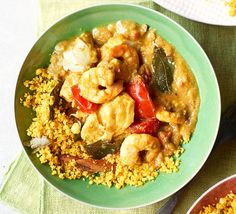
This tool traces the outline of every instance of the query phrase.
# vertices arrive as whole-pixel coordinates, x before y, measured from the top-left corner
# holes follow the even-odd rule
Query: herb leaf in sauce
[[[121,142],[115,142],[101,141],[97,141],[96,143],[84,145],[84,147],[88,154],[92,156],[93,159],[100,159],[104,157],[108,154],[113,154],[120,149]]]
[[[172,59],[166,56],[165,51],[161,48],[155,46],[154,48],[153,61],[152,59],[153,78],[153,82],[156,87],[162,92],[171,92],[171,85],[173,80],[174,66]]]

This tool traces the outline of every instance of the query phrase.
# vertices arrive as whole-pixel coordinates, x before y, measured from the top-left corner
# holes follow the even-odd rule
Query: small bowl
[[[231,191],[234,193],[236,193],[236,174],[233,175],[224,179],[220,181],[210,188],[200,196],[197,200],[191,207],[188,211],[187,214],[198,214],[203,207],[208,205],[210,204],[214,204],[218,203],[220,198],[225,197]]]
[[[184,146],[185,151],[181,158],[181,164],[177,173],[167,174],[160,173],[155,181],[146,183],[144,186],[140,187],[127,186],[119,190],[114,187],[108,188],[102,185],[89,185],[88,180],[84,181],[82,179],[76,180],[62,180],[52,174],[49,166],[41,163],[37,157],[32,152],[30,148],[23,147],[30,161],[43,177],[57,189],[69,196],[80,201],[94,206],[106,208],[133,208],[148,205],[163,200],[177,191],[185,185],[193,178],[203,165],[208,157],[213,147],[218,130],[221,110],[219,88],[215,74],[209,59],[195,39],[183,28],[175,22],[162,14],[150,9],[144,7],[127,4],[110,4],[108,5],[101,5],[88,8],[78,11],[62,19],[46,31],[38,40],[32,48],[25,60],[20,72],[17,83],[15,95],[15,115],[18,132],[22,142],[29,140],[26,131],[35,115],[33,111],[24,107],[20,104],[20,100],[26,91],[23,82],[34,77],[36,68],[48,66],[51,53],[58,42],[72,37],[86,31],[90,31],[95,27],[108,24],[123,19],[132,20],[141,24],[147,24],[158,31],[156,32],[174,46],[183,57],[191,69],[198,83],[201,102],[198,117],[198,121],[190,142]]]

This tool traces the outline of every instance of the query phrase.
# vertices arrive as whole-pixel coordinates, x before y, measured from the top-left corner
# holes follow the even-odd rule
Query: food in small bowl
[[[176,23],[158,12],[142,7],[124,4],[114,4],[96,6],[79,11],[62,19],[45,32],[33,46],[24,63],[18,78],[15,97],[15,112],[17,128],[26,153],[31,162],[44,178],[59,190],[73,198],[91,205],[109,208],[127,208],[144,206],[164,199],[183,187],[200,169],[210,153],[216,136],[220,118],[220,98],[218,84],[212,67],[205,53],[191,35]],[[121,44],[120,51],[129,46],[137,52],[139,44],[135,40],[136,36],[142,35],[152,30],[159,39],[154,52],[161,60],[153,64],[152,55],[148,56],[152,49],[145,51],[138,51],[138,57],[139,65],[136,74],[123,80],[121,69],[127,66],[123,57],[116,57],[122,53],[117,51],[113,52],[116,56],[112,63],[101,63],[102,51],[98,51],[102,41],[96,32],[100,32],[100,28],[115,24],[120,20],[130,20],[137,24],[131,25],[132,33],[123,37],[128,36],[130,41]],[[193,116],[197,121],[192,120],[191,126],[176,124],[190,117],[189,101],[196,98],[182,97],[183,105],[165,106],[174,99],[178,105],[181,94],[176,96],[172,93],[177,84],[181,85],[181,81],[176,81],[172,68],[182,61],[186,68],[183,74],[191,78],[186,83],[193,81],[192,89],[187,94],[196,91],[200,101],[199,107],[194,111],[198,116]],[[94,86],[94,82],[87,80],[94,71],[104,71],[104,67],[110,74],[110,85],[116,84],[115,97],[110,100],[103,97],[105,103],[97,103],[97,99],[89,101],[91,93],[87,94],[82,85],[83,96],[78,92],[81,88],[81,76],[87,83]],[[151,154],[139,148],[132,153],[137,159],[137,164],[128,156],[124,154],[125,160],[121,157],[122,144],[128,136],[128,142],[134,142],[129,140],[133,135],[144,135],[156,140],[151,141],[155,152]],[[155,116],[152,118],[153,111],[135,111],[137,101],[130,93],[136,91],[132,85],[140,85],[140,92],[147,90],[145,100],[148,108],[155,107]],[[144,54],[148,60],[149,65],[163,68],[170,67],[169,71],[162,69],[163,78],[155,78],[155,81],[148,81],[154,74],[144,67],[140,68],[143,63],[140,53]],[[103,137],[110,137],[112,141],[98,141],[96,146],[88,142],[94,139],[88,138],[96,133],[100,136],[104,131],[102,127],[110,127]],[[112,111],[116,112],[121,108],[129,109],[129,119],[118,121],[114,120],[117,114],[110,118]],[[64,55],[65,61],[54,69],[51,65],[63,51],[60,44],[64,44],[68,48]],[[86,31],[92,34],[95,49],[90,47],[82,36]],[[87,118],[98,124],[94,131],[86,131],[85,121],[90,128]],[[177,142],[165,149],[160,138]],[[152,129],[167,132],[173,130],[171,135],[158,136]],[[83,56],[73,49],[73,37],[78,49],[83,49]],[[72,95],[71,97],[61,96],[62,87]],[[114,106],[122,100],[128,100],[128,104],[121,105],[119,109]],[[52,72],[63,66],[64,72]],[[81,112],[84,104],[88,104],[84,110],[96,112]],[[106,90],[105,86],[98,86],[96,90]],[[119,118],[126,118],[127,114],[119,113]],[[125,176],[114,176],[114,171],[118,172]],[[78,65],[77,56],[84,57]],[[186,142],[190,136],[189,143],[182,144],[185,135]],[[180,110],[179,115],[172,114],[176,109]],[[163,158],[156,158],[157,153],[163,154]],[[48,122],[40,125],[44,117]],[[136,133],[147,129],[149,133]],[[70,87],[66,90],[65,82],[68,82]],[[159,88],[158,81],[165,86]],[[89,185],[89,183],[102,184],[106,185]],[[51,141],[55,137],[60,142]],[[76,70],[82,71],[80,77]],[[112,33],[104,34],[109,38]],[[113,72],[117,67],[120,72]],[[157,114],[157,111],[168,114]],[[94,91],[92,86],[88,91]],[[108,123],[101,123],[110,119]],[[182,135],[178,140],[178,133]],[[102,78],[95,79],[100,82]],[[184,128],[179,131],[177,127]],[[79,76],[79,82],[75,81]],[[155,93],[159,94],[155,99]],[[85,103],[81,97],[87,100]],[[179,150],[179,142],[182,148]],[[150,44],[148,39],[146,45]],[[129,54],[124,57],[129,58]],[[82,100],[82,105],[78,104]]]
[[[228,12],[230,16],[236,16],[236,1],[234,0],[225,0],[225,5],[229,7],[229,8]]]
[[[230,193],[229,193],[225,196],[220,198],[218,202],[215,204],[209,204],[203,207],[201,211],[198,213],[202,214],[217,213],[232,213],[232,214],[236,213],[236,194],[231,191]]]
[[[232,214],[236,213],[236,175],[231,175],[233,176],[228,177],[221,181],[220,181],[216,184],[210,188],[204,193],[200,196],[198,200],[194,203],[187,213],[190,214],[199,214],[220,213],[227,213]]]
[[[110,187],[114,184],[118,189],[127,185],[141,186],[147,181],[155,179],[159,172],[172,172],[177,171],[179,163],[178,157],[182,152],[182,143],[188,142],[195,128],[200,102],[198,87],[195,79],[187,64],[171,44],[167,42],[146,24],[139,24],[130,20],[120,20],[109,25],[93,28],[91,32],[86,32],[66,40],[60,41],[56,46],[51,56],[49,66],[45,68],[38,68],[34,79],[23,82],[30,91],[24,95],[23,104],[36,112],[36,116],[27,130],[27,134],[32,138],[28,143],[42,163],[48,163],[52,170],[52,174],[64,178],[74,179],[85,177],[89,179],[91,184],[103,184]]]

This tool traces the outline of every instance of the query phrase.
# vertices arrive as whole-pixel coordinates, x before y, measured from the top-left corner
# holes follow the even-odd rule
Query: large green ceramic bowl
[[[23,85],[24,80],[31,79],[35,74],[35,70],[40,67],[45,67],[48,65],[50,56],[56,44],[60,41],[90,30],[94,27],[111,23],[121,19],[126,19],[133,20],[141,24],[145,23],[157,30],[160,35],[174,46],[184,58],[192,70],[196,78],[199,87],[201,102],[197,125],[190,142],[186,145],[184,145],[185,151],[181,158],[181,163],[179,172],[171,174],[160,174],[154,182],[149,182],[140,188],[128,186],[119,190],[114,187],[110,188],[100,185],[89,185],[87,181],[77,180],[60,180],[57,176],[52,176],[49,166],[40,164],[39,160],[28,148],[24,147],[29,159],[44,178],[51,184],[59,190],[73,198],[91,205],[110,208],[124,208],[139,207],[157,202],[171,195],[188,183],[200,169],[206,160],[211,151],[217,134],[220,118],[220,96],[217,81],[211,64],[203,50],[190,34],[179,25],[162,14],[146,8],[138,6],[122,4],[112,4],[92,7],[74,13],[62,19],[45,32],[37,41],[29,53],[24,63],[20,72],[16,88],[15,99],[15,116],[19,134],[22,142],[27,140],[26,130],[29,126],[34,115],[32,111],[23,107],[20,103],[20,99],[26,91]]]

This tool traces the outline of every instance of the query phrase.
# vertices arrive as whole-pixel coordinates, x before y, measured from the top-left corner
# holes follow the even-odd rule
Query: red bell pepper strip
[[[91,102],[84,98],[80,95],[80,90],[78,86],[79,85],[75,85],[71,87],[72,94],[74,99],[76,102],[76,103],[81,111],[87,113],[92,113],[96,111],[98,109],[99,105]]]
[[[135,111],[138,117],[141,118],[151,118],[155,117],[155,108],[153,103],[151,99],[148,91],[146,87],[144,82],[141,77],[136,77],[136,78],[132,80],[132,82],[128,84],[127,89],[128,92],[130,96],[134,99],[135,103]]]
[[[156,135],[157,133],[158,127],[159,129],[159,125],[160,121],[155,118],[148,118],[150,119],[145,119],[140,122],[134,122],[129,128],[130,132],[133,133],[141,134],[143,133],[152,135]]]

